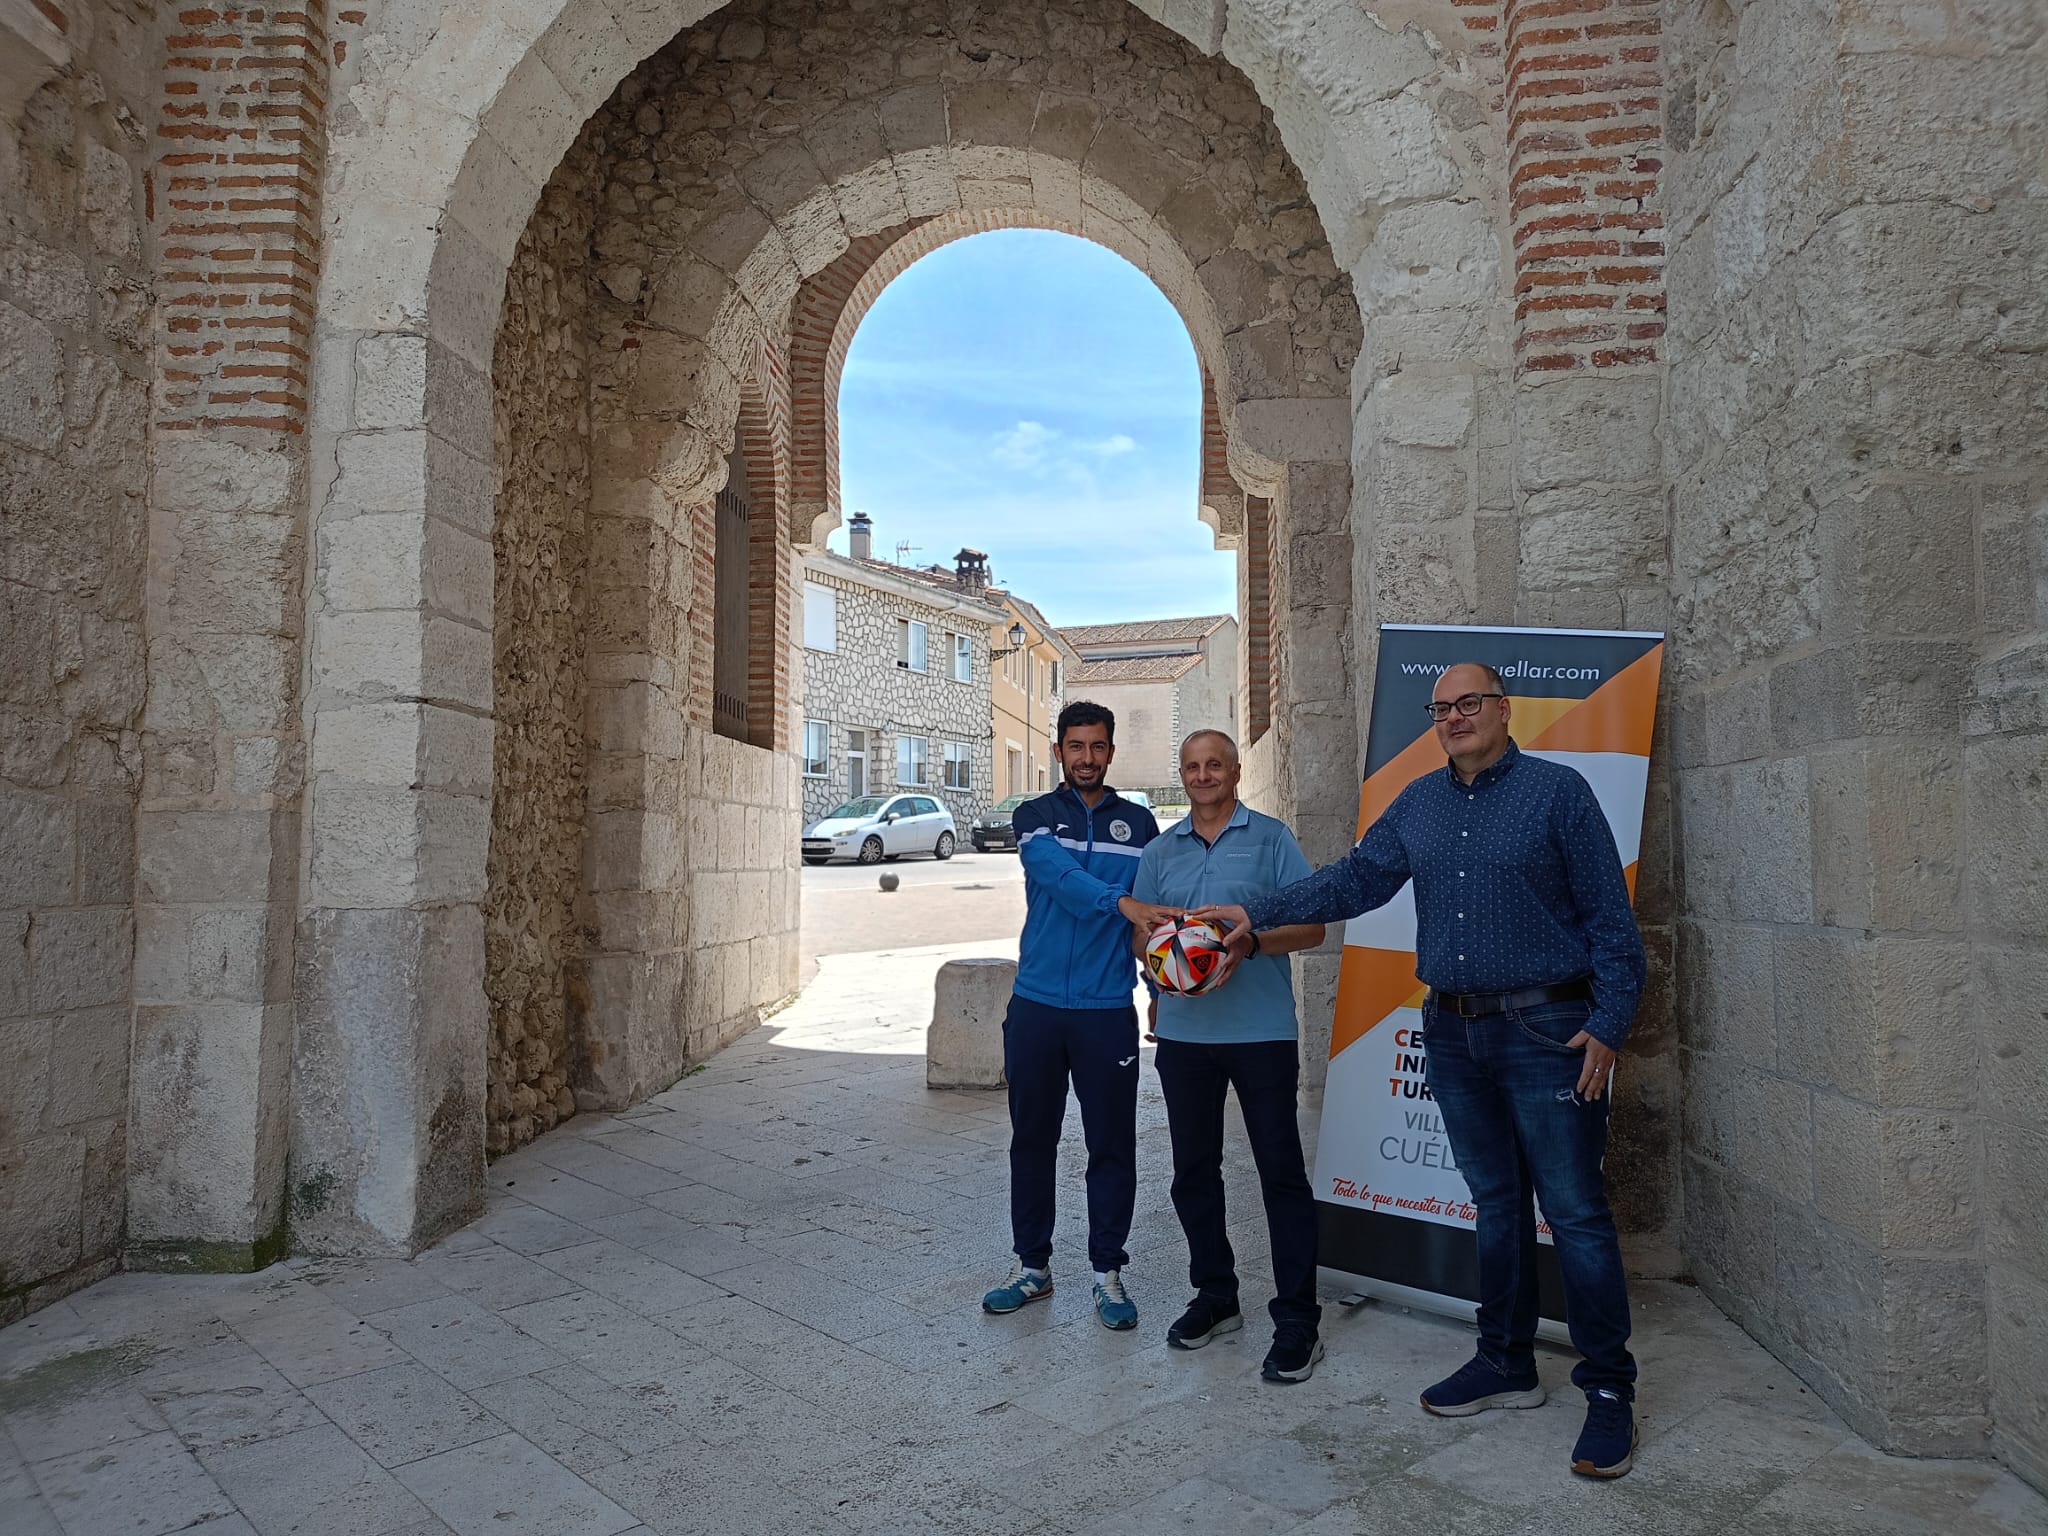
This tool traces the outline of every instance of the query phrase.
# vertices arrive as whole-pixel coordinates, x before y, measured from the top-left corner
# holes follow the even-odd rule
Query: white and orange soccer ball
[[[1145,963],[1149,976],[1162,991],[1184,995],[1197,995],[1212,989],[1222,979],[1227,961],[1223,930],[1205,919],[1182,922],[1166,921],[1150,932],[1145,952]]]

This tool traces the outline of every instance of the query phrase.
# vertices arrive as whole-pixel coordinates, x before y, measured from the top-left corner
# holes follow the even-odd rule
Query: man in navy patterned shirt
[[[1608,1479],[1628,1472],[1636,1440],[1632,1409],[1636,1372],[1622,1259],[1601,1171],[1607,1140],[1607,1088],[1644,986],[1645,959],[1613,835],[1587,781],[1570,767],[1522,754],[1509,735],[1511,706],[1498,671],[1468,662],[1446,669],[1428,706],[1449,764],[1409,785],[1344,859],[1274,893],[1201,912],[1228,921],[1232,946],[1248,951],[1253,930],[1346,919],[1384,904],[1413,880],[1419,978],[1431,989],[1424,1013],[1427,1082],[1477,1210],[1479,1344],[1474,1360],[1421,1394],[1424,1409],[1446,1417],[1544,1402],[1532,1351],[1538,1311],[1534,1194],[1553,1233],[1570,1331],[1582,1360],[1572,1373],[1589,1406],[1571,1470]]]

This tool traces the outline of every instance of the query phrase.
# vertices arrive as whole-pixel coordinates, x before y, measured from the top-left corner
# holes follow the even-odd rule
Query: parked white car
[[[917,793],[864,797],[847,802],[803,829],[801,851],[804,863],[814,866],[835,858],[852,858],[864,864],[896,859],[908,853],[928,853],[938,860],[951,859],[957,842],[954,818],[935,798]]]

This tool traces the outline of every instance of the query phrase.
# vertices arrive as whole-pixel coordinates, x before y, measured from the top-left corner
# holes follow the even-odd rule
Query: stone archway
[[[1281,234],[1337,207],[1329,268],[1409,306],[1435,300],[1415,273],[1421,214],[1434,207],[1432,262],[1473,219],[1453,192],[1471,181],[1441,132],[1403,150],[1445,166],[1414,184],[1361,170],[1370,145],[1319,126],[1345,107],[1346,84],[1313,63],[1333,43],[1374,62],[1390,87],[1464,94],[1419,32],[1388,33],[1340,5],[1306,34],[1284,8],[1181,6],[1163,27],[1110,0],[1067,0],[1050,7],[968,16],[937,32],[928,74],[867,109],[823,100],[784,69],[792,90],[749,102],[777,132],[733,172],[690,236],[626,291],[601,281],[594,335],[617,343],[631,320],[640,346],[593,353],[593,436],[609,468],[593,481],[592,511],[642,525],[712,490],[739,411],[736,369],[781,306],[850,239],[915,217],[1062,196],[1126,255],[1137,255],[1183,309],[1215,379],[1236,480],[1295,510],[1291,541],[1311,540],[1318,604],[1275,590],[1273,608],[1309,615],[1298,635],[1275,634],[1274,657],[1348,655],[1354,380],[1344,359],[1314,393],[1290,385],[1299,361],[1290,324],[1251,310],[1241,260],[1218,248],[1196,279],[1197,211],[1171,209],[1152,142],[1124,122],[1070,144],[1094,97],[1176,65],[1212,80],[1236,72],[1236,110],[1270,137],[1231,174],[1298,163],[1307,171],[1265,221]],[[307,727],[313,743],[300,940],[292,1144],[296,1234],[311,1249],[415,1244],[472,1209],[482,1177],[483,1036],[481,902],[491,810],[474,768],[492,714],[490,623],[421,605],[363,606],[339,547],[310,583]],[[374,52],[331,152],[317,346],[327,363],[314,408],[314,539],[366,509],[414,519],[415,543],[382,554],[426,582],[441,531],[491,528],[490,378],[504,276],[544,184],[625,75],[713,6],[528,0],[463,17],[384,74]],[[1298,758],[1348,799],[1356,724],[1346,676],[1331,667],[1332,696],[1276,732],[1276,774]],[[589,716],[644,746],[673,719],[652,678],[630,678],[618,652]],[[631,804],[594,813],[586,835],[652,867],[673,861],[685,829]],[[403,339],[419,367],[380,390],[372,413],[340,385]],[[1037,97],[995,77],[1051,70],[1053,30],[1070,53],[1040,88],[1073,97],[1074,119],[1021,108]],[[1304,841],[1326,852],[1349,837],[1351,806],[1337,803],[1303,811]],[[746,20],[703,29],[705,56],[757,48]],[[606,766],[634,785],[666,759],[639,749]],[[629,890],[609,905],[625,933],[650,912]],[[592,566],[635,552],[607,548],[593,524]],[[1137,110],[1158,114],[1176,98],[1152,90]],[[1435,296],[1466,307],[1481,300],[1457,286]],[[1376,228],[1382,199],[1405,205]]]
[[[853,329],[882,288],[925,251],[989,227],[1048,226],[1096,239],[1141,267],[1183,315],[1213,394],[1217,438],[1231,422],[1232,476],[1270,504],[1276,525],[1342,533],[1349,514],[1347,381],[1358,334],[1354,307],[1301,188],[1247,82],[1162,32],[1131,26],[1154,58],[1146,81],[1187,111],[1147,120],[1131,108],[1136,92],[1088,98],[1041,84],[942,79],[954,41],[870,18],[834,59],[863,84],[856,95],[791,68],[797,24],[769,8],[742,5],[650,59],[588,125],[571,160],[593,157],[605,182],[592,196],[597,387],[593,396],[592,555],[632,624],[611,619],[592,656],[591,714],[618,727],[592,780],[644,788],[594,814],[592,831],[607,851],[607,904],[592,917],[593,1102],[622,1102],[662,1085],[684,1066],[686,1041],[670,1021],[694,1013],[707,950],[744,941],[691,889],[706,878],[708,850],[677,846],[676,796],[695,806],[719,795],[691,770],[703,638],[683,625],[664,577],[682,561],[704,566],[704,527],[691,515],[718,487],[756,358],[789,356],[795,471],[787,538],[808,545],[831,517],[833,387]],[[1341,661],[1288,673],[1289,647],[1319,625],[1338,659],[1351,596],[1344,578],[1290,601],[1286,537],[1272,569],[1280,638],[1277,693],[1290,717],[1348,709],[1349,680]],[[637,942],[680,906],[694,935],[688,955],[651,955]],[[770,133],[730,121],[729,100],[790,97]],[[1306,801],[1272,751],[1267,801],[1292,814]],[[1335,826],[1348,819],[1342,779],[1318,786]],[[1045,40],[1050,77],[1085,44]],[[740,878],[772,887],[781,871],[749,862]],[[795,811],[772,798],[757,809],[774,819]],[[612,879],[622,865],[645,871],[637,882]],[[1349,571],[1349,542],[1328,566]]]

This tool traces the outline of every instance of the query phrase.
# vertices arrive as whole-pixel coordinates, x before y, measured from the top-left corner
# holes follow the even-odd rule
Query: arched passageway
[[[557,900],[554,953],[580,948],[561,977],[505,947],[485,978],[495,994],[584,986],[549,1028],[572,1042],[541,1054],[575,1059],[573,1091],[588,1105],[626,1104],[658,1088],[793,987],[796,845],[789,561],[837,521],[837,379],[853,332],[881,289],[921,254],[988,227],[1044,227],[1092,236],[1142,267],[1188,322],[1220,423],[1263,410],[1337,416],[1357,339],[1356,311],[1327,248],[1297,213],[1304,194],[1247,82],[1163,33],[1140,33],[1156,60],[1152,89],[1183,95],[1193,116],[1119,114],[1116,102],[1005,84],[935,82],[955,44],[902,20],[847,39],[870,82],[857,94],[804,71],[812,25],[744,6],[652,56],[586,126],[552,182],[514,260],[572,299],[575,314],[546,316],[541,331],[576,329],[592,363],[587,420],[554,390],[526,390],[502,367],[493,382],[502,439],[589,469],[588,567],[556,578],[584,609],[584,686],[522,696],[513,679],[499,689],[500,763],[493,787],[493,853],[507,872],[533,867],[516,848],[543,824],[523,804],[560,774],[510,756],[511,742],[584,738],[589,783],[581,902]],[[774,533],[754,580],[762,729],[740,744],[720,727],[715,579],[727,530],[715,512],[732,465],[745,468],[756,519]],[[1276,517],[1341,522],[1347,502],[1341,439],[1326,450],[1317,484],[1287,483],[1296,466],[1247,448],[1230,474],[1257,486]],[[563,516],[573,498],[503,480],[495,530],[500,580],[517,586],[531,519]],[[1319,667],[1289,693],[1283,648],[1279,698],[1335,709],[1349,697],[1343,668]],[[532,346],[535,315],[507,312],[498,355]],[[781,122],[733,121],[731,102],[787,99]],[[1269,797],[1294,812],[1294,787],[1262,759]],[[499,1011],[500,1075],[528,1048],[505,1039],[514,1018]],[[1341,587],[1315,619],[1340,633],[1349,616]],[[950,204],[919,179],[948,155]],[[1324,786],[1332,815],[1342,816],[1342,787]],[[1285,593],[1284,554],[1268,582]]]
[[[918,253],[976,229],[1006,224],[1070,230],[1110,246],[1149,274],[1185,318],[1211,394],[1205,500],[1223,538],[1240,538],[1247,493],[1265,518],[1272,683],[1263,691],[1294,728],[1271,733],[1266,791],[1325,853],[1349,834],[1349,774],[1318,775],[1315,796],[1298,796],[1291,773],[1304,746],[1350,757],[1350,375],[1360,335],[1355,304],[1271,115],[1241,72],[1111,0],[944,28],[916,14],[745,4],[681,34],[634,69],[575,133],[508,254],[514,304],[431,351],[450,410],[489,388],[502,455],[490,528],[499,589],[530,624],[496,639],[492,686],[469,694],[496,714],[496,762],[488,803],[426,791],[421,819],[449,870],[489,868],[481,924],[451,888],[375,921],[491,991],[497,1084],[488,1106],[501,1145],[539,1128],[568,1101],[616,1105],[647,1094],[793,984],[795,765],[790,755],[789,560],[832,519],[829,421],[836,358],[874,292]],[[336,1188],[411,1187],[410,1232],[452,1216],[485,1136],[481,1020],[457,1009],[418,1022],[407,1050],[371,1059],[341,1046],[342,1079],[315,1069],[301,1093],[436,1104],[410,1141],[316,1112],[294,1116],[299,1165],[357,1170]],[[754,521],[774,528],[751,568],[762,650],[751,673],[774,723],[744,742],[716,730],[716,500],[736,445],[748,468]],[[460,220],[437,243],[429,316],[488,283],[490,263]],[[471,490],[428,464],[426,527],[478,517]],[[386,1230],[361,1194],[305,1213],[308,1233]],[[419,638],[423,671],[475,652],[468,632],[431,625]],[[419,445],[431,460],[470,449],[442,441],[433,410]],[[422,688],[421,730],[463,701]],[[985,49],[1029,61],[1000,80],[979,68]],[[351,966],[331,951],[314,989],[345,985]],[[545,361],[560,355],[588,370],[582,395]],[[323,797],[350,795],[341,778],[313,784],[316,845]],[[313,931],[359,927],[362,914],[321,916],[316,892]],[[472,153],[471,178],[495,163],[489,136]]]

